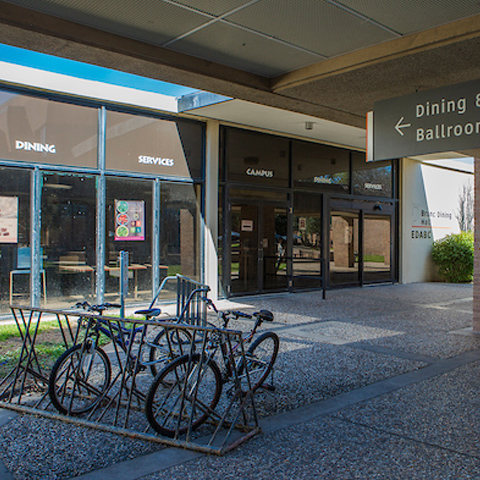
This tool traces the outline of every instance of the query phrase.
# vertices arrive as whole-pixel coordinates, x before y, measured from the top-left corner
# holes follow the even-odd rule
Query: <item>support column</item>
[[[219,176],[219,121],[208,121],[206,132],[206,156],[205,179],[205,209],[204,213],[205,223],[204,234],[204,282],[211,287],[210,298],[215,302],[218,297],[218,194],[219,190],[218,186]]]
[[[475,198],[474,217],[475,221],[474,226],[474,273],[473,296],[473,332],[480,333],[480,158],[476,157],[474,161],[475,168],[474,169],[474,194]]]

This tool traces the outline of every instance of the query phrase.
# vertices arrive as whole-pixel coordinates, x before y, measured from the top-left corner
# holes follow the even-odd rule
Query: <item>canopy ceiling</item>
[[[358,127],[364,127],[366,112],[372,109],[374,101],[480,78],[480,2],[475,0],[147,0],[0,0],[0,42],[11,45],[192,87],[239,99],[280,108]]]

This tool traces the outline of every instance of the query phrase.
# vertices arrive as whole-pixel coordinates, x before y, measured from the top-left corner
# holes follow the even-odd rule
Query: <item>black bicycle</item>
[[[279,339],[276,333],[269,331],[263,333],[254,339],[258,329],[264,321],[271,322],[274,318],[272,312],[263,309],[250,315],[239,311],[230,311],[219,312],[211,300],[205,297],[208,306],[214,309],[221,321],[220,329],[213,330],[210,334],[207,330],[203,333],[209,337],[201,353],[195,352],[195,336],[193,340],[190,353],[175,359],[161,370],[151,385],[146,398],[145,408],[147,419],[155,431],[167,437],[174,437],[199,427],[203,423],[213,414],[221,396],[223,385],[228,382],[233,382],[235,388],[241,389],[241,396],[262,387],[273,369],[279,351]],[[252,329],[232,346],[222,331],[226,329],[231,321],[240,318],[256,319]],[[243,356],[244,346],[251,344]]]
[[[147,326],[143,325],[129,328],[125,326],[121,320],[106,319],[102,317],[103,312],[111,308],[120,308],[120,305],[109,303],[98,305],[91,305],[86,302],[76,304],[75,308],[82,308],[91,315],[80,317],[79,322],[87,327],[83,342],[74,345],[63,353],[57,360],[50,373],[49,380],[49,394],[52,404],[61,414],[80,415],[93,409],[107,394],[112,381],[112,370],[109,357],[101,345],[100,339],[101,333],[126,354],[125,369],[129,372],[144,370],[153,363],[165,362],[172,359],[172,353],[166,354],[164,345],[158,345],[145,339]],[[139,335],[141,336],[139,344],[149,346],[149,358],[153,358],[152,362],[142,360],[131,348]],[[146,321],[161,315],[161,310],[152,308],[147,310],[142,310],[135,312],[144,315]],[[157,353],[158,348],[162,353]]]

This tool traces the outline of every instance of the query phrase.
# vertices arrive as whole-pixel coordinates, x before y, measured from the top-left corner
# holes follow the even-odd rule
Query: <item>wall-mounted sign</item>
[[[242,220],[241,225],[241,231],[248,232],[253,232],[253,220]]]
[[[298,222],[298,226],[299,230],[304,231],[307,229],[307,221],[306,217],[299,217]]]
[[[10,197],[0,196],[0,243],[18,243],[18,197]]]
[[[115,228],[114,241],[138,241],[145,240],[145,201],[115,200]]]

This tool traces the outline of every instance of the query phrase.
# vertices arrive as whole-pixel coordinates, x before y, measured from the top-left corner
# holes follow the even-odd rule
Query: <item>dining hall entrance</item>
[[[261,293],[286,290],[288,286],[287,277],[287,209],[285,204],[264,201],[257,199],[256,201],[232,200],[230,208],[230,216],[231,228],[229,232],[230,258],[229,264],[230,288],[231,294],[254,293]]]
[[[395,273],[393,268],[394,246],[394,212],[393,205],[386,203],[362,202],[332,202],[330,212],[329,231],[330,237],[329,262],[329,278],[331,286],[354,285],[360,285],[381,282],[393,282]]]

